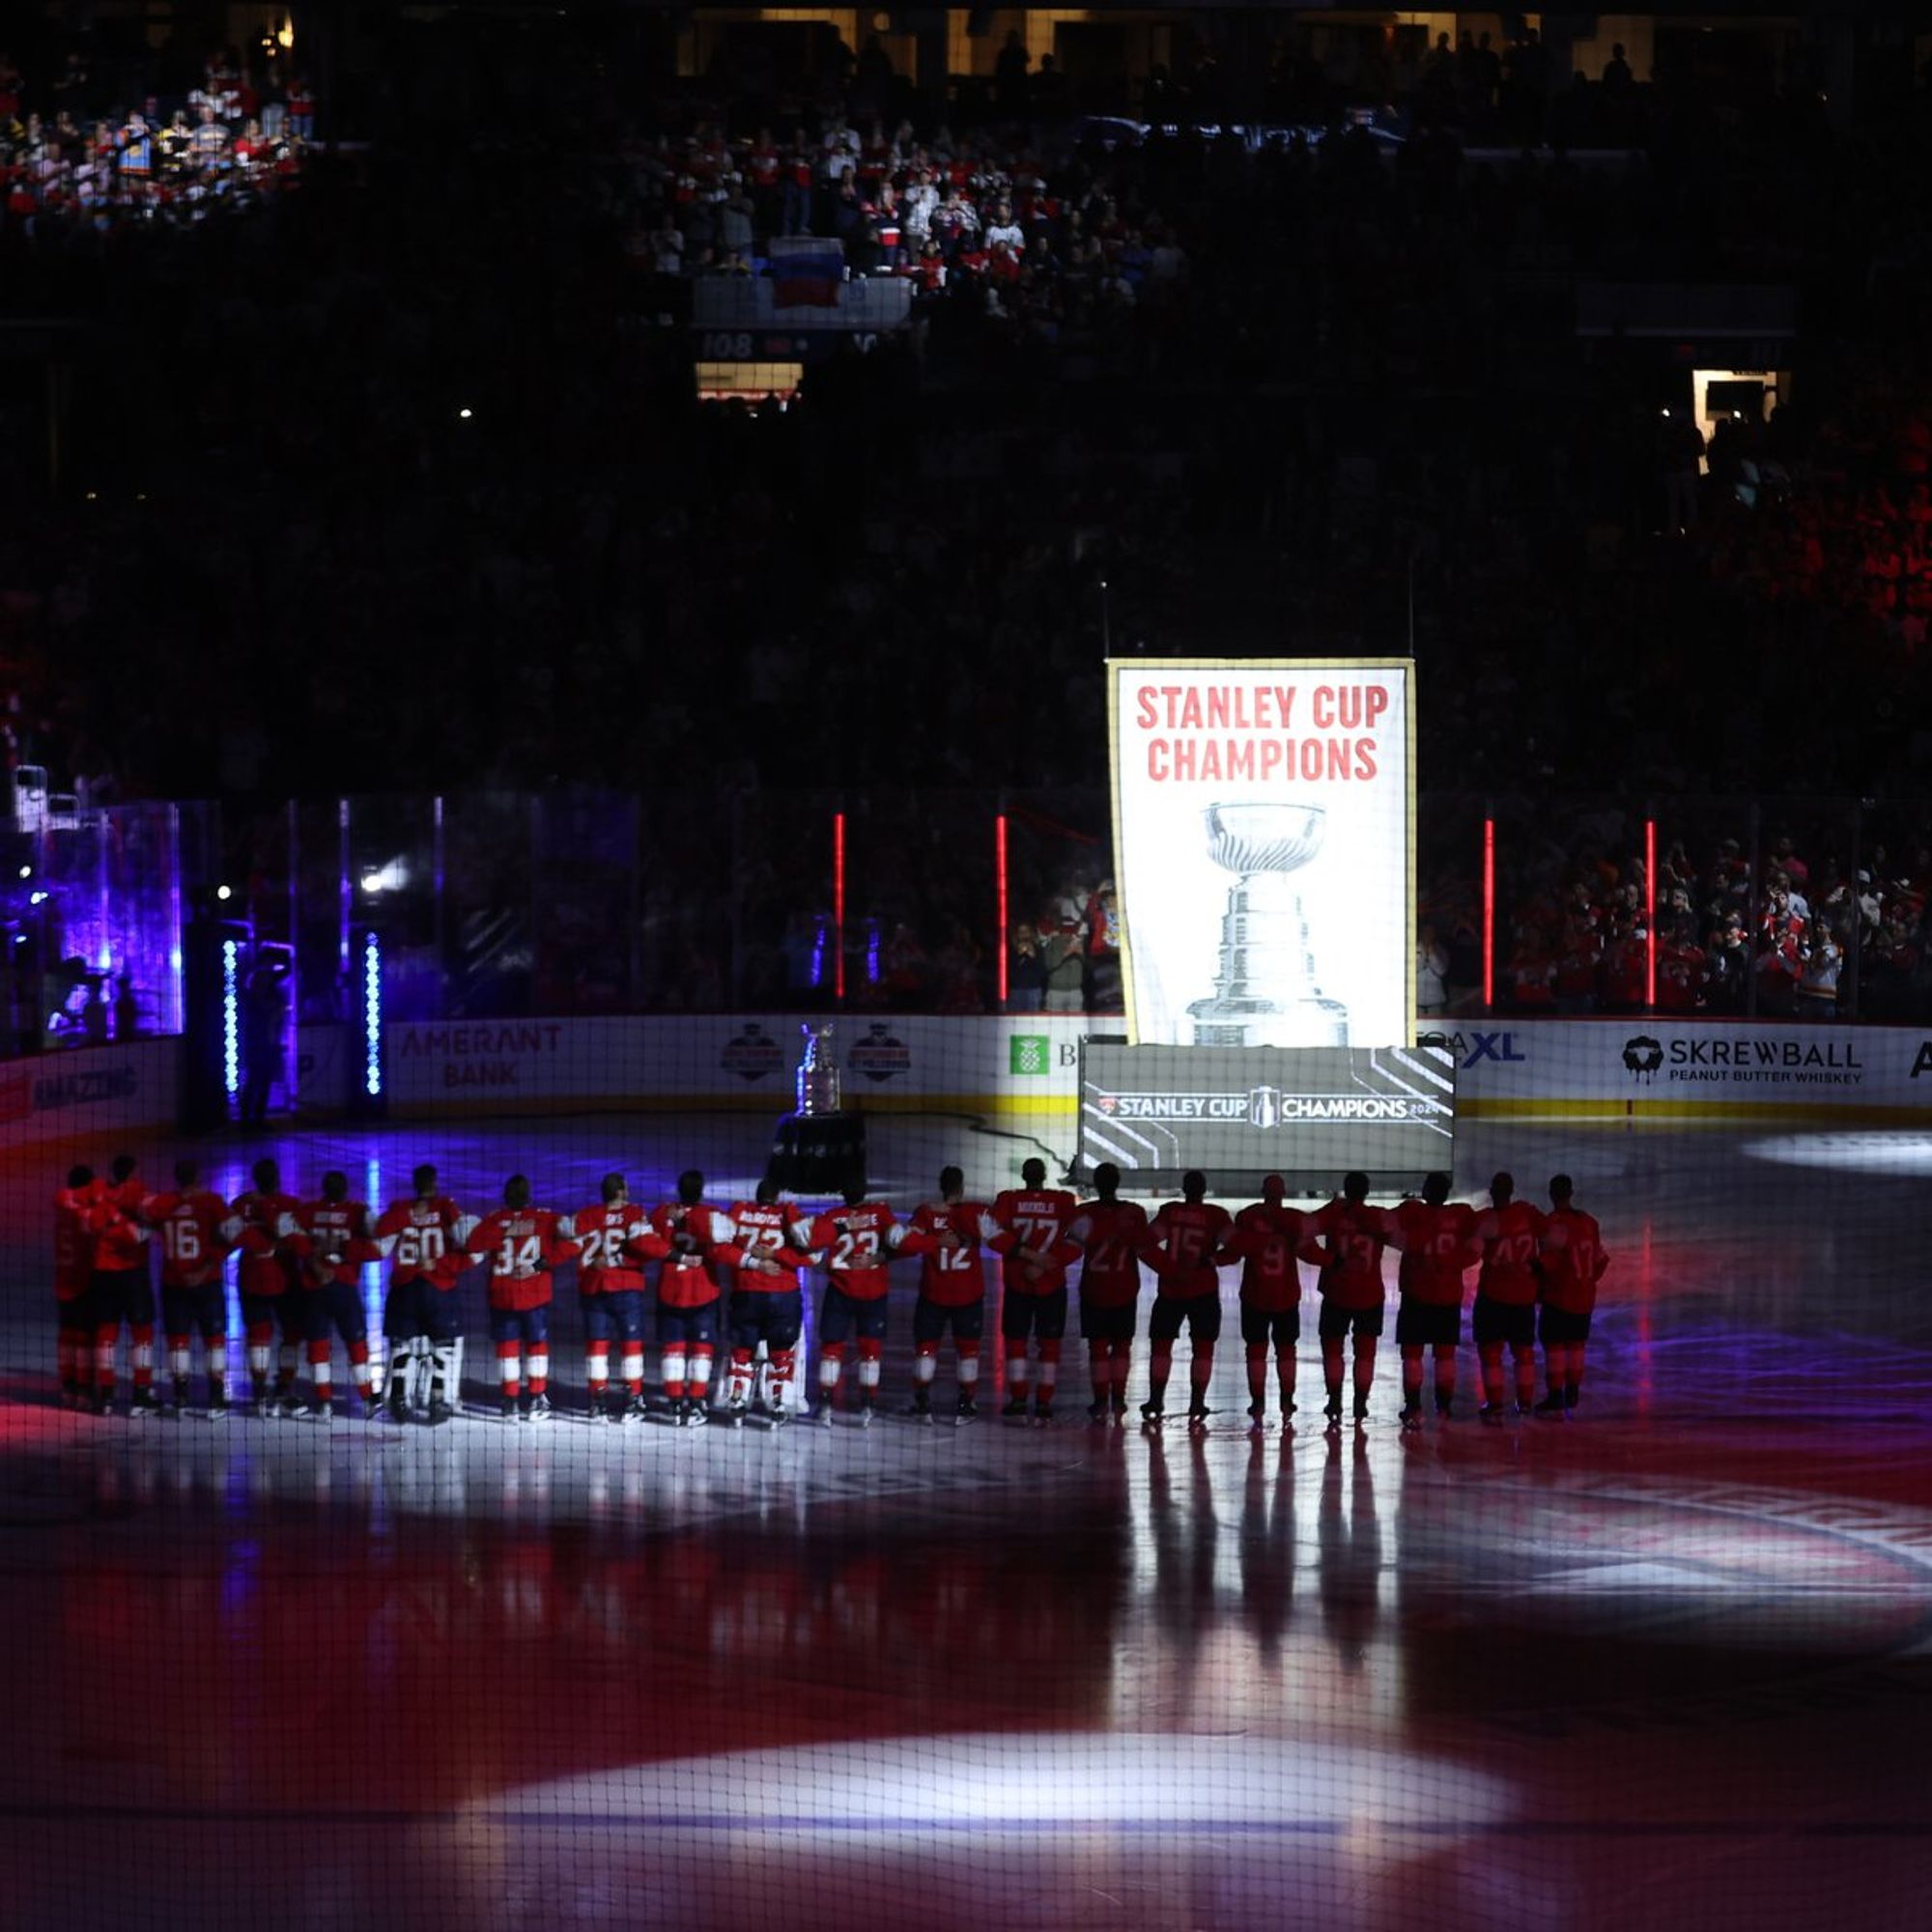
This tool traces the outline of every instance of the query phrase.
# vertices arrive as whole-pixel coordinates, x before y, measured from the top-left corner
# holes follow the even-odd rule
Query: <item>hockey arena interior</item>
[[[1932,14],[1913,0],[1605,14],[1309,8],[867,9],[31,1],[0,26],[0,1620],[13,1657],[0,1791],[0,1926],[356,1932],[588,1927],[1677,1932],[1921,1924],[1932,1890],[1932,1321],[1920,1243],[1932,1159],[1932,386],[1925,378]]]

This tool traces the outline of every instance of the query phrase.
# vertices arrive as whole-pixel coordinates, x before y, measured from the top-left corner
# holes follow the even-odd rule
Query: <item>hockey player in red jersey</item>
[[[859,1421],[869,1426],[876,1412],[887,1315],[889,1263],[904,1237],[904,1229],[887,1203],[867,1199],[862,1186],[847,1187],[842,1207],[816,1218],[808,1236],[810,1247],[823,1253],[827,1283],[820,1316],[819,1406],[814,1417],[823,1427],[832,1425],[845,1353],[856,1342]]]
[[[979,1227],[987,1208],[965,1199],[962,1169],[949,1164],[938,1175],[938,1196],[916,1208],[903,1238],[902,1253],[922,1259],[919,1293],[914,1312],[914,1388],[910,1413],[917,1421],[932,1420],[931,1395],[942,1341],[949,1327],[953,1339],[957,1375],[956,1418],[963,1423],[976,1417],[986,1283]]]
[[[589,1420],[604,1424],[641,1419],[645,1413],[643,1390],[643,1308],[646,1261],[665,1259],[672,1250],[668,1239],[656,1232],[642,1207],[632,1203],[625,1175],[612,1171],[602,1178],[599,1203],[568,1216],[561,1231],[579,1244],[578,1286],[585,1338],[585,1370]],[[621,1409],[613,1410],[609,1401],[610,1352],[613,1340],[620,1348],[620,1373],[626,1393]]]
[[[306,1307],[297,1287],[297,1262],[289,1242],[297,1200],[281,1191],[277,1163],[264,1157],[252,1169],[253,1186],[231,1202],[231,1210],[240,1224],[238,1242],[242,1255],[238,1278],[255,1410],[263,1416],[299,1412],[294,1390],[298,1347],[306,1343]],[[277,1329],[280,1335],[280,1362],[273,1361]]]
[[[114,1157],[110,1178],[93,1181],[85,1220],[93,1245],[90,1298],[95,1321],[96,1408],[101,1413],[110,1408],[116,1384],[116,1352],[121,1325],[127,1324],[130,1338],[130,1417],[143,1418],[160,1412],[153,1389],[153,1351],[156,1314],[148,1228],[139,1219],[139,1205],[147,1190],[135,1177],[136,1160],[126,1153]]]
[[[1574,1205],[1574,1185],[1569,1175],[1559,1174],[1549,1179],[1550,1211],[1544,1219],[1538,1243],[1543,1287],[1538,1327],[1545,1356],[1548,1395],[1538,1406],[1538,1413],[1567,1415],[1578,1406],[1586,1348],[1599,1283],[1609,1265],[1596,1219]]]
[[[1094,1169],[1095,1198],[1080,1205],[1067,1236],[1083,1251],[1078,1289],[1080,1334],[1087,1345],[1093,1396],[1088,1411],[1091,1422],[1121,1424],[1124,1418],[1141,1284],[1140,1251],[1148,1234],[1148,1215],[1140,1203],[1119,1200],[1120,1172],[1113,1163],[1102,1163]]]
[[[389,1358],[381,1395],[391,1420],[401,1422],[421,1411],[434,1426],[451,1420],[460,1405],[463,1340],[457,1285],[469,1263],[464,1245],[478,1221],[439,1191],[438,1170],[424,1163],[413,1170],[412,1196],[389,1204],[375,1225],[377,1244],[392,1264],[384,1308],[384,1333]]]
[[[1306,1212],[1285,1205],[1285,1182],[1280,1175],[1268,1175],[1262,1182],[1262,1200],[1243,1208],[1236,1216],[1227,1252],[1243,1263],[1240,1286],[1241,1328],[1246,1356],[1250,1423],[1259,1431],[1265,1424],[1268,1350],[1273,1345],[1283,1421],[1295,1412],[1296,1349],[1300,1335],[1298,1257],[1305,1236]]]
[[[1163,1418],[1165,1391],[1171,1374],[1174,1344],[1183,1324],[1189,1328],[1192,1350],[1188,1417],[1190,1427],[1204,1427],[1208,1413],[1207,1399],[1222,1320],[1218,1267],[1234,1227],[1227,1209],[1206,1201],[1207,1177],[1198,1170],[1183,1175],[1181,1201],[1164,1203],[1151,1221],[1141,1253],[1157,1277],[1158,1287],[1150,1323],[1151,1362],[1150,1399],[1142,1406],[1143,1421],[1157,1426]]]
[[[465,1242],[466,1253],[489,1259],[490,1327],[497,1360],[503,1421],[549,1422],[553,1410],[548,1393],[550,1311],[554,1297],[553,1270],[579,1254],[577,1243],[563,1235],[558,1214],[532,1207],[527,1178],[515,1174],[505,1181],[501,1206],[477,1224]]]
[[[1325,1415],[1332,1430],[1341,1423],[1345,1339],[1353,1334],[1354,1421],[1366,1419],[1378,1340],[1383,1330],[1385,1294],[1382,1277],[1382,1256],[1390,1236],[1390,1217],[1368,1203],[1369,1176],[1356,1170],[1345,1175],[1343,1194],[1309,1216],[1306,1230],[1312,1243],[1303,1253],[1321,1265],[1320,1290],[1323,1300],[1319,1323],[1326,1392]]]
[[[226,1382],[226,1298],[222,1267],[241,1232],[241,1224],[220,1197],[197,1186],[199,1172],[196,1162],[185,1158],[175,1162],[175,1190],[142,1200],[140,1215],[157,1234],[162,1253],[161,1304],[173,1395],[172,1413],[178,1418],[187,1413],[192,1336],[198,1332],[202,1338],[209,1386],[208,1414],[217,1420],[230,1412]]]
[[[1438,1171],[1426,1177],[1421,1199],[1406,1198],[1393,1211],[1392,1243],[1402,1251],[1397,1338],[1402,1363],[1405,1426],[1415,1426],[1421,1419],[1425,1350],[1434,1352],[1435,1409],[1442,1418],[1452,1414],[1457,1377],[1456,1362],[1461,1328],[1464,1272],[1476,1257],[1472,1243],[1475,1214],[1466,1205],[1448,1203],[1449,1176]]]
[[[1506,1346],[1513,1354],[1518,1411],[1529,1414],[1534,1401],[1536,1303],[1539,1287],[1537,1258],[1544,1218],[1532,1205],[1516,1200],[1512,1176],[1498,1171],[1491,1184],[1491,1207],[1477,1216],[1472,1235],[1482,1264],[1472,1315],[1472,1330],[1482,1368],[1485,1397],[1480,1419],[1496,1425],[1503,1421],[1506,1387],[1502,1357]]]
[[[339,1332],[347,1350],[355,1387],[370,1420],[377,1414],[374,1378],[360,1282],[362,1266],[382,1254],[367,1205],[351,1197],[345,1174],[331,1170],[322,1177],[320,1199],[298,1205],[291,1218],[295,1227],[288,1242],[299,1261],[300,1294],[306,1305],[311,1399],[303,1414],[306,1419],[327,1424],[333,1418],[332,1330]]]
[[[94,1241],[87,1223],[94,1176],[92,1168],[78,1164],[69,1170],[65,1185],[56,1192],[54,1204],[54,1289],[57,1318],[57,1361],[63,1404],[75,1408],[89,1406],[95,1382],[95,1338],[90,1293]]]
[[[753,1200],[735,1203],[729,1212],[730,1235],[717,1258],[734,1270],[728,1312],[730,1352],[724,1416],[728,1426],[741,1427],[753,1406],[754,1385],[759,1380],[758,1349],[765,1349],[761,1405],[770,1427],[782,1427],[789,1419],[803,1320],[802,1271],[822,1259],[810,1248],[810,1217],[794,1202],[781,1199],[778,1184],[768,1179],[758,1182]]]
[[[1066,1236],[1078,1208],[1071,1192],[1047,1187],[1045,1162],[1034,1156],[1022,1164],[1020,1188],[1000,1191],[980,1228],[985,1244],[1002,1257],[1002,1342],[1009,1399],[1002,1413],[1012,1419],[1028,1414],[1029,1339],[1037,1339],[1038,1349],[1035,1416],[1039,1423],[1050,1421],[1065,1323],[1067,1269],[1081,1252]]]
[[[678,1177],[676,1200],[660,1207],[652,1217],[653,1228],[670,1246],[659,1273],[657,1325],[663,1389],[672,1424],[696,1427],[710,1421],[709,1396],[719,1327],[722,1290],[717,1252],[730,1243],[731,1222],[724,1210],[703,1202],[704,1176],[690,1169]]]

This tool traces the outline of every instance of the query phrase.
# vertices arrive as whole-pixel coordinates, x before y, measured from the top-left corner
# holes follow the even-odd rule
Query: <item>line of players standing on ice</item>
[[[254,1411],[327,1422],[333,1416],[333,1342],[344,1343],[355,1392],[367,1416],[448,1421],[460,1406],[463,1342],[459,1282],[484,1265],[502,1417],[530,1423],[550,1419],[550,1321],[556,1268],[576,1264],[589,1419],[606,1424],[656,1416],[689,1427],[708,1422],[721,1353],[724,1419],[782,1425],[794,1410],[806,1272],[822,1266],[815,1420],[831,1424],[851,1359],[859,1421],[870,1422],[879,1401],[891,1263],[919,1260],[911,1417],[929,1421],[942,1344],[952,1341],[958,1419],[975,1417],[987,1300],[983,1255],[999,1257],[1007,1417],[1052,1419],[1074,1266],[1095,1423],[1124,1423],[1144,1264],[1155,1277],[1146,1424],[1162,1421],[1176,1339],[1191,1334],[1189,1425],[1203,1424],[1222,1314],[1217,1268],[1236,1262],[1252,1424],[1264,1426],[1271,1351],[1283,1417],[1293,1412],[1302,1262],[1319,1269],[1321,1346],[1330,1427],[1344,1415],[1345,1349],[1352,1347],[1353,1419],[1365,1419],[1385,1312],[1382,1253],[1398,1248],[1404,1423],[1420,1424],[1426,1369],[1433,1363],[1435,1412],[1452,1414],[1466,1270],[1481,1268],[1472,1315],[1487,1422],[1504,1419],[1510,1355],[1517,1411],[1565,1414],[1577,1406],[1596,1290],[1607,1264],[1597,1222],[1575,1206],[1568,1177],[1552,1178],[1547,1213],[1517,1198],[1510,1175],[1495,1175],[1486,1210],[1449,1202],[1445,1174],[1391,1210],[1370,1205],[1368,1176],[1350,1173],[1339,1197],[1311,1211],[1288,1207],[1278,1176],[1236,1215],[1208,1201],[1201,1173],[1153,1213],[1119,1196],[1119,1172],[1101,1165],[1091,1201],[1047,1185],[1044,1162],[1026,1161],[1020,1185],[985,1204],[968,1199],[956,1166],[908,1218],[854,1190],[839,1208],[814,1213],[762,1183],[752,1200],[709,1205],[700,1173],[680,1176],[675,1199],[649,1210],[632,1201],[622,1174],[606,1175],[596,1204],[567,1214],[532,1206],[527,1179],[512,1175],[497,1209],[476,1217],[440,1193],[434,1166],[414,1170],[412,1194],[376,1213],[332,1171],[306,1202],[283,1192],[274,1161],[256,1162],[251,1187],[230,1203],[200,1187],[192,1160],[176,1162],[173,1188],[152,1192],[125,1153],[103,1179],[75,1166],[55,1200],[59,1375],[67,1402],[105,1413],[115,1401],[120,1330],[130,1331],[130,1414],[189,1413],[193,1341],[202,1341],[209,1416],[229,1414],[224,1263],[235,1252]],[[391,1264],[383,1321],[387,1372],[368,1337],[359,1274],[379,1258]],[[645,1268],[656,1265],[657,1404],[644,1387]],[[156,1397],[154,1249],[161,1255],[159,1310],[172,1403]],[[1535,1403],[1537,1342],[1546,1356],[1547,1396]],[[309,1392],[296,1390],[303,1355]]]

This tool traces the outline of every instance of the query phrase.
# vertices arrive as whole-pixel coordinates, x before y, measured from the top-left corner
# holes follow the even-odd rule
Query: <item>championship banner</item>
[[[1116,867],[1129,1037],[1136,1043],[1244,1047],[1382,1046],[1410,1040],[1414,1023],[1414,721],[1412,659],[1297,661],[1130,659],[1108,661]]]

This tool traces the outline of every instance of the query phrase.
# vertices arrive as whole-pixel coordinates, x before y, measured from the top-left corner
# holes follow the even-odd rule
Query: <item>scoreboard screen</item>
[[[1455,1056],[1439,1046],[1295,1048],[1134,1046],[1088,1041],[1081,1053],[1078,1171],[1086,1179],[1103,1161],[1116,1165],[1125,1191],[1173,1192],[1188,1169],[1201,1169],[1217,1197],[1258,1193],[1264,1176],[1280,1173],[1292,1193],[1331,1195],[1350,1168],[1368,1172],[1378,1193],[1413,1187],[1428,1171],[1454,1169]]]

